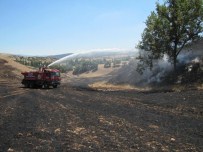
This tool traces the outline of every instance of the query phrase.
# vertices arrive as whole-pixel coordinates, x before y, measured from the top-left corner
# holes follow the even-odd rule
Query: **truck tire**
[[[43,86],[43,88],[48,89],[49,87],[49,85],[45,83]]]
[[[24,86],[26,87],[24,88],[26,88],[30,87],[29,86],[28,82],[27,84],[26,82]]]
[[[57,85],[53,85],[53,88],[57,88]]]
[[[32,82],[30,82],[29,86],[30,88],[34,88],[34,83]]]

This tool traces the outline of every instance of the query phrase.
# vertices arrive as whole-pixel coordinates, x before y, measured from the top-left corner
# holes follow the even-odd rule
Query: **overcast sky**
[[[155,10],[155,4],[158,0],[0,0],[0,52],[3,53],[22,54],[27,55],[51,55],[56,54],[80,52],[80,51],[110,49],[110,50],[117,49],[133,49],[140,39],[145,25],[144,23],[149,15],[151,11]]]

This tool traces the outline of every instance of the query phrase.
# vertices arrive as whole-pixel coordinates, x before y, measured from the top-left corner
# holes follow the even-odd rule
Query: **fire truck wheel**
[[[57,85],[53,85],[53,88],[57,88]]]
[[[25,86],[26,89],[27,87],[28,89],[29,85],[27,82],[24,86]]]
[[[31,83],[29,85],[30,88],[33,88],[35,86],[33,85],[35,84]]]
[[[49,87],[49,85],[45,83],[43,86],[43,88],[48,89]]]

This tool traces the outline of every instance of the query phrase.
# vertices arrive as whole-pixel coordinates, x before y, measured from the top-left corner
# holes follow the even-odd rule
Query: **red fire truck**
[[[22,84],[26,87],[31,88],[38,87],[45,88],[49,88],[51,85],[53,88],[57,88],[58,85],[60,85],[60,79],[61,81],[60,75],[60,71],[56,69],[43,68],[39,68],[39,70],[37,71],[23,72],[21,73],[24,77],[22,81]]]

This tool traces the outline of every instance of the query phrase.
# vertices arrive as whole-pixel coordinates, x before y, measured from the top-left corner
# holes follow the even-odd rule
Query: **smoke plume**
[[[130,61],[130,63],[126,66],[119,69],[117,73],[113,77],[110,81],[111,83],[120,84],[129,84],[139,86],[144,86],[154,84],[164,83],[164,81],[168,81],[169,83],[169,77],[174,77],[173,72],[173,65],[168,61],[168,57],[165,55],[162,59],[158,60],[155,61],[152,69],[147,68],[144,70],[142,75],[137,72],[137,67],[139,60],[140,59],[135,59]],[[183,75],[184,69],[185,68],[190,65],[196,63],[200,64],[200,68],[201,68],[203,60],[203,40],[202,40],[189,47],[185,48],[179,55],[177,59],[178,63],[177,64],[177,70],[180,75]],[[174,81],[178,81],[177,78],[171,78],[170,82]]]

